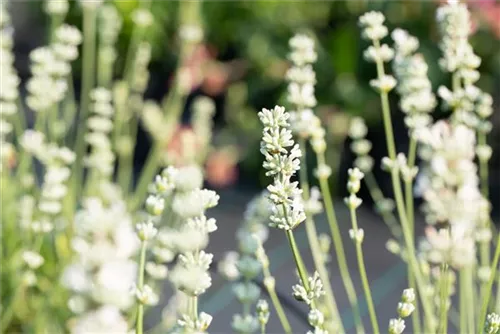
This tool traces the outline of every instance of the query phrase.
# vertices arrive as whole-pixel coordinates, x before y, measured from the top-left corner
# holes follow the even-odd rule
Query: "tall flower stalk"
[[[301,160],[300,176],[299,180],[302,191],[302,199],[305,204],[306,212],[306,232],[311,250],[315,267],[323,281],[326,294],[326,306],[328,313],[327,318],[332,330],[343,330],[342,324],[336,302],[323,257],[313,217],[314,212],[308,210],[311,198],[307,167],[307,139],[323,134],[319,121],[314,114],[311,108],[316,107],[316,99],[314,95],[315,74],[311,64],[315,62],[317,57],[314,47],[314,41],[306,35],[298,34],[290,40],[291,53],[289,57],[293,65],[287,72],[287,77],[289,81],[288,92],[288,100],[295,109],[291,114],[290,121],[292,132],[298,139],[299,147],[302,153]]]
[[[349,209],[351,218],[352,227],[349,231],[350,238],[352,239],[355,244],[357,261],[364,292],[366,297],[373,333],[380,333],[378,322],[367,276],[362,248],[362,244],[364,237],[364,230],[358,227],[356,211],[363,201],[355,195],[360,189],[361,184],[360,182],[364,175],[359,169],[355,168],[348,171],[349,179],[347,186],[350,195],[344,200]]]
[[[363,37],[373,43],[366,52],[378,56],[372,57],[376,65],[378,78],[373,80],[369,83],[380,93],[383,120],[385,132],[387,149],[390,161],[394,162],[394,168],[390,169],[392,185],[395,198],[398,215],[402,226],[403,234],[407,251],[409,264],[415,277],[425,315],[428,322],[426,325],[428,330],[435,327],[432,310],[427,300],[423,295],[423,289],[426,284],[417,260],[415,250],[414,234],[409,223],[405,205],[400,181],[398,168],[395,167],[396,161],[396,150],[388,94],[396,85],[396,80],[391,76],[385,74],[384,63],[392,58],[393,54],[392,50],[385,44],[381,45],[380,41],[388,35],[388,28],[384,25],[385,17],[380,12],[370,12],[363,15],[358,21],[363,29]]]

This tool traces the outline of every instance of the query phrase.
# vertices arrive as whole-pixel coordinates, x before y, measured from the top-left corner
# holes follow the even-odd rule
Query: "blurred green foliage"
[[[402,27],[420,39],[420,51],[428,62],[430,78],[435,88],[442,84],[448,84],[451,79],[438,68],[440,53],[438,45],[439,39],[435,18],[438,1],[350,1],[204,1],[202,11],[206,45],[212,52],[217,62],[224,64],[236,60],[242,61],[244,74],[235,82],[231,82],[225,92],[224,123],[228,126],[218,137],[223,142],[230,142],[242,148],[244,164],[242,168],[255,171],[260,169],[260,156],[257,150],[260,132],[256,111],[264,107],[271,107],[276,104],[286,105],[284,74],[288,66],[286,59],[289,38],[298,32],[306,32],[317,39],[318,61],[315,67],[317,74],[316,94],[319,106],[317,110],[331,131],[330,138],[339,145],[333,149],[331,159],[337,159],[344,136],[348,115],[362,115],[371,126],[379,124],[380,114],[378,96],[369,86],[369,80],[375,77],[375,67],[363,60],[362,52],[367,45],[360,37],[357,19],[362,13],[371,10],[380,10],[386,15],[388,28]],[[178,1],[153,0],[151,9],[156,21],[148,35],[153,46],[152,78],[161,91],[167,90],[171,74],[177,59]],[[492,27],[492,22],[485,19],[485,13],[492,4],[492,0],[470,1],[475,29],[471,42],[477,53],[483,60],[480,70],[482,74],[478,86],[487,92],[500,92],[500,25]],[[139,0],[113,0],[125,19],[117,54],[125,55],[132,30],[130,15],[139,4]],[[71,23],[80,25],[79,6],[74,3],[69,18]],[[123,57],[118,57],[117,66],[123,66]],[[395,93],[393,105],[397,105]]]

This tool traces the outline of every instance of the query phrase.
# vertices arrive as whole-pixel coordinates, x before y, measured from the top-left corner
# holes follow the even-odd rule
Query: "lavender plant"
[[[190,88],[188,62],[204,37],[199,1],[179,2],[178,23],[179,59],[172,88],[161,104],[143,98],[148,84],[152,48],[147,32],[155,20],[149,0],[143,1],[132,13],[133,30],[122,73],[116,73],[117,43],[123,19],[114,6],[99,0],[80,0],[83,15],[83,31],[65,23],[70,4],[67,0],[45,0],[44,9],[50,20],[49,43],[30,52],[30,72],[25,94],[15,67],[9,14],[3,2],[0,8],[1,86],[0,95],[0,159],[2,248],[0,328],[2,332],[67,333],[146,333],[145,313],[160,302],[165,280],[173,290],[162,313],[162,321],[150,331],[177,333],[207,333],[212,321],[211,310],[201,311],[200,298],[211,286],[214,255],[207,250],[211,233],[218,232],[217,223],[206,211],[218,205],[220,195],[204,187],[203,164],[211,148],[215,103],[205,96],[193,102],[192,135],[184,138],[177,153],[164,150],[171,144]],[[277,315],[284,333],[293,333],[265,248],[269,226],[284,232],[297,273],[297,283],[286,292],[305,305],[311,334],[348,332],[339,311],[329,266],[331,241],[357,333],[403,333],[410,316],[414,333],[447,333],[452,324],[460,333],[498,333],[500,329],[500,237],[491,219],[488,186],[488,162],[493,154],[486,137],[491,130],[492,96],[476,87],[481,61],[469,42],[470,16],[466,5],[452,1],[439,7],[437,15],[442,56],[439,65],[451,78],[450,87],[440,86],[435,96],[428,75],[428,65],[419,50],[419,40],[400,28],[389,33],[383,13],[369,12],[359,18],[363,38],[370,43],[363,56],[376,66],[377,77],[369,83],[379,93],[388,156],[381,160],[382,169],[389,172],[394,198],[384,195],[373,173],[376,161],[369,155],[373,145],[366,137],[368,129],[362,118],[353,118],[348,132],[356,159],[348,172],[346,204],[350,214],[349,236],[355,246],[344,245],[329,182],[334,166],[328,165],[327,133],[316,111],[314,64],[317,58],[313,36],[299,33],[290,40],[287,99],[290,112],[280,105],[257,113],[263,128],[260,151],[264,157],[263,169],[271,184],[249,204],[237,233],[238,251],[228,253],[218,264],[218,271],[232,283],[232,291],[242,306],[227,326],[238,333],[266,333],[270,318]],[[407,285],[397,306],[397,316],[384,325],[379,322],[364,257],[363,241],[370,237],[356,215],[363,202],[358,193],[364,183],[392,235],[386,247],[407,264]],[[397,91],[409,138],[408,152],[397,152],[389,94]],[[154,143],[136,185],[133,181],[133,163],[138,127],[142,123]],[[295,235],[304,224],[313,263],[306,263]],[[415,195],[423,198],[422,212],[427,225],[423,236],[417,235]],[[81,55],[82,59],[82,92],[75,92],[72,63]],[[355,253],[361,288],[354,285],[346,254],[349,248]],[[435,122],[431,114],[440,103],[450,116]],[[370,322],[362,322],[359,304],[361,294],[366,301]],[[331,237],[317,233],[324,209]],[[314,152],[314,179],[309,180],[307,152]],[[393,76],[386,72],[386,65],[392,62]],[[25,115],[33,114],[34,124],[29,125]],[[395,46],[382,42],[389,34]]]

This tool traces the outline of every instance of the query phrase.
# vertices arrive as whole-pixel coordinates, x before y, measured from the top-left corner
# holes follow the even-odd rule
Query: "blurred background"
[[[329,143],[328,160],[337,174],[332,179],[332,187],[339,199],[344,193],[346,171],[354,160],[346,135],[350,117],[362,116],[369,125],[368,137],[373,143],[372,153],[377,165],[386,152],[379,99],[368,83],[375,75],[375,67],[363,60],[362,54],[367,45],[360,37],[357,19],[365,11],[378,10],[386,14],[388,28],[402,27],[420,39],[420,50],[429,65],[429,74],[435,90],[442,84],[449,85],[450,78],[439,69],[439,38],[434,13],[440,1],[204,1],[202,7],[204,40],[186,62],[190,81],[190,91],[180,126],[167,150],[178,150],[183,136],[190,134],[189,116],[193,99],[200,95],[212,97],[216,104],[214,146],[205,164],[208,186],[221,190],[221,205],[213,212],[221,227],[210,247],[217,260],[227,250],[237,248],[233,237],[247,201],[269,181],[264,177],[259,147],[261,127],[256,113],[263,107],[271,108],[276,104],[287,105],[284,75],[290,64],[287,60],[288,41],[296,32],[303,32],[315,37],[317,43],[318,61],[314,66],[317,78],[316,93],[318,105],[315,111],[327,129]],[[497,215],[500,204],[500,2],[492,0],[469,0],[473,23],[472,45],[482,60],[479,87],[493,95],[495,112],[492,117],[493,130],[488,139],[494,153],[490,163],[490,192],[494,209]],[[178,24],[178,1],[153,1],[152,10],[155,20],[147,36],[153,47],[152,60],[149,67],[150,79],[145,98],[160,101],[171,89],[179,55]],[[364,206],[360,220],[368,223],[364,228],[370,236],[363,247],[380,251],[366,252],[369,275],[373,278],[376,303],[395,306],[405,282],[404,265],[395,257],[382,256],[389,235],[378,218]],[[15,34],[16,67],[23,81],[29,78],[29,54],[35,47],[47,44],[49,23],[42,9],[43,1],[11,1],[10,5]],[[202,304],[215,316],[213,332],[223,332],[233,311],[229,305],[236,305],[229,288],[221,279],[215,279],[213,288]],[[272,231],[269,252],[278,282],[278,291],[288,292],[293,280],[290,274],[293,267],[282,236]],[[116,73],[122,72],[133,25],[130,15],[138,6],[138,0],[114,0],[124,19],[116,64]],[[396,94],[391,94],[391,100],[398,151],[407,151],[408,139],[401,112],[398,107]],[[151,144],[147,130],[138,132],[135,168],[139,172],[147,157]],[[73,1],[66,21],[81,28],[81,7]],[[390,183],[385,174],[376,167],[375,174],[386,196],[390,195]],[[307,327],[302,318],[306,313],[298,310],[293,325],[301,331]],[[346,296],[340,292],[339,303],[344,319],[349,318]],[[81,64],[77,61],[74,65],[76,92],[80,83]],[[333,272],[333,288],[342,292],[340,277]],[[439,105],[434,113],[435,119],[448,116]],[[150,315],[154,323],[160,317],[161,307]],[[381,316],[388,319],[394,313],[390,308]],[[347,217],[347,213],[340,204],[339,217]],[[326,224],[318,219],[319,230],[325,230]],[[369,203],[369,197],[363,189],[362,196]],[[280,326],[271,324],[270,331]],[[306,239],[302,232],[297,239]]]
[[[198,95],[207,95],[214,99],[217,104],[215,147],[207,162],[207,178],[212,187],[264,185],[265,181],[261,168],[262,157],[258,150],[261,131],[257,116],[257,110],[277,104],[286,105],[284,75],[289,64],[286,58],[289,37],[298,32],[304,32],[316,37],[318,53],[316,94],[318,101],[317,114],[323,119],[330,140],[329,161],[334,165],[340,164],[341,172],[349,167],[352,159],[345,139],[349,117],[360,116],[366,119],[370,128],[368,138],[374,142],[373,155],[377,162],[385,153],[385,144],[381,142],[382,128],[378,96],[367,84],[375,75],[375,67],[363,60],[362,52],[367,45],[360,38],[356,17],[368,10],[379,10],[386,14],[389,28],[402,27],[420,39],[420,49],[429,65],[430,78],[434,87],[449,83],[449,77],[438,68],[440,53],[437,42],[439,38],[435,21],[435,11],[439,1],[314,1],[204,1],[201,13],[205,32],[205,42],[198,47],[187,62],[191,78],[191,92],[185,108],[184,121],[189,119],[190,102]],[[153,47],[149,84],[145,98],[160,100],[169,91],[179,54],[178,42],[178,1],[153,1],[152,10],[155,20],[147,36]],[[480,88],[493,94],[497,110],[500,100],[500,2],[492,0],[474,0],[469,3],[473,18],[473,34],[471,42],[477,54],[482,58]],[[47,42],[48,20],[42,9],[43,1],[13,1],[11,5],[15,31],[16,65],[23,80],[29,77],[29,51]],[[491,161],[491,194],[497,194],[493,201],[498,206],[500,177],[499,134],[500,116],[497,111],[491,119],[494,130],[488,139],[495,152]],[[125,55],[130,41],[133,24],[130,15],[139,5],[138,1],[131,0],[114,2],[124,18],[117,55]],[[407,137],[402,115],[397,106],[397,100],[393,93],[392,98],[398,148],[406,151]],[[135,155],[136,169],[140,169],[148,153],[150,142],[145,132],[140,132],[137,144],[141,147]],[[81,28],[81,7],[76,3],[72,3],[67,21]],[[126,60],[125,56],[117,56],[116,72],[120,74]],[[340,177],[332,182],[335,189],[341,191],[344,180]],[[189,131],[189,123],[179,128],[176,137],[182,137],[183,132]],[[75,66],[75,85],[79,85],[79,62]],[[447,116],[438,106],[434,116],[438,118]]]

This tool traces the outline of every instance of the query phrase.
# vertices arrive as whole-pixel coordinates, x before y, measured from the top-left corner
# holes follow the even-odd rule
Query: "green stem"
[[[147,243],[146,241],[142,241],[140,253],[140,257],[138,277],[138,284],[137,289],[142,292],[144,285],[144,274],[146,255],[146,249]],[[136,334],[143,334],[143,325],[144,309],[144,305],[140,302],[138,302],[137,311]]]
[[[493,285],[496,275],[498,275],[498,267],[500,256],[500,233],[497,240],[497,243],[493,261],[491,264],[491,275],[488,281],[486,290],[486,295],[483,299],[479,320],[477,328],[478,328],[478,334],[482,334],[482,332],[485,322],[489,301],[492,293]],[[500,284],[499,285],[499,291],[500,289]],[[498,281],[500,282],[500,277]],[[498,299],[497,302],[498,304]]]
[[[98,59],[98,66],[99,70],[97,74],[97,82],[98,86],[110,89],[113,77],[113,68],[114,62],[108,58],[110,52],[114,51],[113,45],[102,44],[99,46]]]
[[[485,199],[489,199],[488,178],[489,178],[488,173],[489,175],[488,166],[488,161],[484,159],[479,159],[479,172],[480,176],[481,192],[483,196]],[[487,145],[487,143],[486,134],[482,132],[478,132],[478,145]]]
[[[198,318],[198,298],[197,296],[193,296],[192,298],[191,296],[192,302],[192,320],[193,318],[196,322]]]
[[[407,250],[409,264],[415,276],[418,289],[425,315],[425,318],[429,325],[434,324],[435,316],[432,311],[432,306],[424,295],[424,289],[425,283],[417,260],[413,237],[407,217],[398,172],[396,169],[392,169],[391,174],[392,183],[398,214],[403,231],[403,235]],[[396,151],[391,116],[388,96],[388,92],[382,91],[380,94],[387,149],[390,160],[396,161]],[[382,61],[377,61],[377,73],[379,78],[383,77],[385,73]],[[375,40],[375,46],[380,46],[379,42]],[[427,329],[432,330],[432,328]]]
[[[306,220],[305,224],[306,228],[306,233],[311,250],[313,261],[324,286],[327,303],[327,307],[330,314],[330,317],[342,327],[343,327],[335,298],[331,286],[330,280],[324,262],[314,221],[311,216],[311,215],[306,212]],[[300,138],[299,143],[302,152],[300,172],[300,183],[303,193],[302,197],[304,202],[308,202],[310,195],[307,168],[307,149],[304,139]]]
[[[330,229],[341,276],[353,313],[357,334],[364,333],[364,330],[360,313],[358,301],[356,293],[348,267],[343,243],[337,219],[328,182],[328,178],[319,178],[320,188],[323,197],[326,214]],[[324,155],[319,153],[316,155],[319,166],[325,163],[325,159]]]
[[[302,284],[306,290],[309,290],[309,284],[306,270],[299,250],[296,243],[293,232],[292,230],[286,230],[286,233],[292,253],[295,261],[296,265]]]
[[[277,314],[282,327],[284,332],[287,334],[291,334],[292,332],[288,319],[280,301],[276,293],[276,292],[275,288],[266,284],[266,287],[272,302]],[[271,277],[271,275],[268,269],[264,268],[264,277],[267,278]]]
[[[385,197],[382,192],[372,172],[369,171],[365,173],[364,181],[369,191],[371,197],[375,203],[377,203],[385,199]],[[392,234],[397,240],[401,240],[402,236],[402,231],[392,211],[384,210],[380,212],[381,217]]]
[[[367,276],[363,253],[361,245],[361,241],[354,240],[355,244],[358,267],[365,295],[369,313],[370,319],[372,326],[373,333],[377,334],[380,333],[377,318],[369,284]],[[350,208],[350,212],[352,227],[355,232],[359,231],[358,230],[356,211],[354,208]]]
[[[143,202],[143,198],[148,190],[148,186],[157,170],[159,165],[159,158],[161,150],[159,143],[155,143],[151,149],[145,164],[141,171],[141,174],[137,183],[134,194],[132,198],[132,202],[130,203],[132,210],[137,209],[139,205]]]
[[[467,290],[466,288],[467,296],[467,304],[466,302],[467,307],[468,325],[468,330],[467,328],[468,333],[475,333],[475,319],[476,315],[475,310],[475,302],[474,293],[475,287],[474,283],[473,270],[474,267],[471,266],[467,268],[465,274],[466,274]]]
[[[414,180],[410,179],[404,181],[405,185],[405,191],[406,209],[410,231],[411,231],[413,241],[415,238],[414,215],[413,181]],[[417,142],[412,135],[410,139],[408,157],[408,166],[410,169],[415,166]],[[415,310],[412,314],[412,324],[414,333],[421,333],[420,318],[418,302],[417,298],[414,303]],[[407,272],[409,287],[416,290],[415,278],[410,267],[408,267]]]
[[[449,285],[448,276],[448,264],[443,264],[441,272],[440,293],[440,320],[438,333],[447,333],[448,319],[448,294],[449,296],[448,289]],[[414,331],[414,333],[420,333],[415,331]]]
[[[76,158],[74,166],[73,179],[73,191],[75,206],[76,206],[77,197],[83,187],[83,161],[86,149],[85,135],[87,130],[87,119],[89,114],[90,92],[94,85],[95,75],[96,39],[96,10],[90,6],[83,6],[83,29],[84,33],[83,46],[82,87],[80,96],[79,121],[79,125],[77,131],[75,146]]]
[[[467,318],[466,311],[467,313],[466,288],[467,290],[466,283],[465,275],[464,270],[466,269],[462,269],[459,273],[459,303],[460,325],[460,332],[465,333],[467,333]]]

